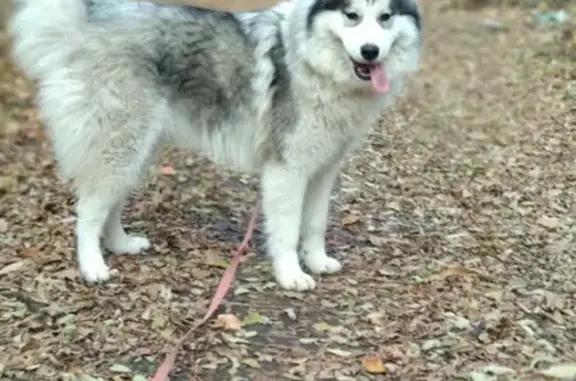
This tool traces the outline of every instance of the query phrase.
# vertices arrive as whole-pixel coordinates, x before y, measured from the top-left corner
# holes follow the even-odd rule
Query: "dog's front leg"
[[[330,199],[331,191],[338,172],[340,167],[340,163],[334,163],[322,169],[314,176],[310,180],[305,199],[302,216],[301,228],[303,259],[309,270],[316,274],[329,273],[334,273],[340,271],[342,267],[340,263],[335,259],[327,255],[325,247],[325,234],[328,220]]]
[[[265,221],[265,228],[267,235],[268,250],[273,262],[274,275],[279,285],[285,289],[301,291],[314,289],[315,283],[311,276],[305,273],[300,267],[297,249],[301,219],[302,207],[308,181],[307,176],[300,171],[275,163],[266,165],[262,173],[261,185],[262,189],[262,204]]]

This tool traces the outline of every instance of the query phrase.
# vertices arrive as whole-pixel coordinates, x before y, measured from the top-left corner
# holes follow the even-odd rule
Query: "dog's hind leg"
[[[122,226],[121,219],[123,204],[123,200],[118,202],[117,202],[110,212],[105,225],[104,236],[104,246],[109,250],[117,254],[137,254],[151,247],[148,239],[144,237],[130,235],[126,233]]]
[[[84,279],[90,283],[104,282],[110,278],[110,271],[105,262],[100,246],[100,239],[103,235],[108,248],[116,252],[126,252],[135,253],[150,246],[145,238],[128,236],[121,225],[120,216],[123,202],[131,191],[138,185],[141,172],[140,168],[135,172],[134,164],[138,161],[126,156],[112,162],[99,161],[99,176],[91,176],[91,183],[84,183],[78,193],[76,234],[77,238],[77,252],[79,268]],[[121,162],[128,163],[122,166]]]
[[[103,141],[103,150],[92,154],[86,163],[84,170],[87,174],[76,178],[78,199],[77,208],[77,223],[76,228],[78,264],[83,277],[88,283],[104,282],[110,278],[110,271],[105,262],[100,245],[100,238],[104,238],[107,247],[115,252],[136,253],[151,246],[146,238],[127,235],[122,227],[120,218],[123,204],[130,192],[140,183],[144,170],[154,157],[159,141],[158,136],[161,131],[143,123],[140,125],[124,125],[115,142]]]
[[[107,218],[112,211],[117,201],[113,193],[100,187],[96,187],[92,193],[81,194],[76,207],[77,217],[76,229],[77,249],[77,256],[79,268],[82,275],[85,280],[90,283],[94,283],[107,281],[110,277],[110,271],[105,262],[100,246],[100,238],[104,228]]]

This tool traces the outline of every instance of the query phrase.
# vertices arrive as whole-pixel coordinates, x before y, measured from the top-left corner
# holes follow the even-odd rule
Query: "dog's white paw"
[[[309,254],[304,257],[304,262],[310,271],[316,274],[330,274],[338,272],[342,269],[341,263],[337,260],[324,254],[319,255]]]
[[[126,235],[122,240],[119,240],[106,242],[106,248],[116,254],[138,254],[150,248],[151,244],[147,238],[143,237]]]
[[[111,271],[102,258],[99,260],[87,260],[81,261],[80,266],[80,271],[83,278],[86,282],[91,283],[100,283],[105,282],[109,280],[111,276]]]
[[[300,268],[296,269],[280,269],[275,271],[275,275],[277,283],[283,288],[287,290],[301,291],[305,291],[314,289],[316,285],[314,279],[309,275],[304,272]]]

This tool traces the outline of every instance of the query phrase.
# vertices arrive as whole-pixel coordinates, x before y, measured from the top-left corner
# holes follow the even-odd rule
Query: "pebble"
[[[6,220],[4,219],[0,219],[0,233],[4,233],[8,231],[8,224]]]
[[[510,30],[507,26],[496,20],[492,19],[485,19],[481,21],[480,25],[485,28],[491,31],[496,32],[502,32]]]

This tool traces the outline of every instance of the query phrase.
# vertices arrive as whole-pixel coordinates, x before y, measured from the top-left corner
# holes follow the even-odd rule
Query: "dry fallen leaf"
[[[163,175],[168,175],[166,176],[173,175],[177,172],[173,166],[169,165],[163,165],[161,168],[160,173]]]
[[[386,315],[382,312],[374,312],[367,315],[366,314],[365,320],[376,326],[381,326],[383,323],[385,316]]]
[[[323,332],[328,331],[332,329],[332,326],[325,322],[318,322],[317,324],[316,322],[313,326],[314,329],[320,332]]]
[[[459,330],[470,329],[472,325],[471,324],[469,320],[463,316],[449,312],[443,313],[446,318],[446,322],[449,328],[454,328]]]
[[[502,375],[509,374],[515,374],[517,370],[511,369],[513,368],[503,366],[496,364],[490,364],[482,368],[482,372],[486,373],[487,374]]]
[[[58,272],[54,274],[55,279],[56,278],[73,280],[77,278],[78,274],[78,272],[77,268],[73,267],[71,267]]]
[[[296,320],[297,318],[295,311],[291,308],[288,308],[284,310],[284,311],[291,320]]]
[[[222,338],[226,341],[231,344],[248,344],[251,343],[247,340],[243,338],[228,334],[224,333],[221,333]]]
[[[4,219],[0,219],[0,233],[4,233],[8,231],[8,222]]]
[[[558,218],[554,217],[542,216],[537,220],[537,224],[548,229],[554,229],[558,227],[559,223],[559,222]]]
[[[247,365],[251,367],[251,368],[260,369],[261,367],[261,366],[257,360],[253,359],[245,359],[241,361],[242,363]]]
[[[466,199],[471,197],[472,195],[470,191],[466,188],[462,187],[460,188],[454,189],[452,193],[455,198],[460,199]]]
[[[576,363],[565,363],[563,364],[555,364],[551,365],[546,369],[537,370],[536,373],[555,379],[561,380],[570,381],[576,380]]]
[[[239,318],[232,314],[219,314],[214,324],[214,328],[221,328],[225,330],[229,330],[234,331],[240,330],[242,327],[242,323]]]
[[[80,376],[72,378],[73,379],[67,379],[67,381],[69,380],[72,381],[103,381],[105,380],[101,377],[93,377],[89,375],[80,375]],[[112,379],[115,381],[118,379],[115,377]]]
[[[343,350],[336,348],[327,348],[326,350],[327,352],[335,355],[341,357],[348,357],[352,356],[352,353],[348,351]]]
[[[342,219],[342,225],[346,226],[351,225],[359,221],[360,218],[359,215],[351,214],[349,215],[348,215],[343,218]]]
[[[226,268],[230,267],[231,263],[228,259],[222,257],[220,253],[221,252],[219,252],[215,250],[209,250],[205,255],[205,259],[204,263],[209,266],[215,267],[223,269],[228,269]]]
[[[362,360],[362,365],[364,369],[365,370],[370,373],[377,374],[383,374],[387,372],[387,371],[380,357],[376,356],[365,356]]]
[[[23,261],[18,261],[20,262],[15,262],[8,265],[0,269],[0,275],[5,275],[12,272],[20,270],[25,264],[25,262]]]
[[[108,369],[112,372],[117,373],[131,373],[132,371],[130,368],[122,364],[114,364]]]
[[[466,279],[470,278],[472,276],[476,276],[486,281],[491,281],[495,282],[496,280],[492,277],[490,275],[486,274],[474,269],[470,269],[465,267],[459,266],[450,266],[445,268],[438,274],[431,278],[437,278],[442,279],[447,278],[451,276],[458,276],[462,277]]]
[[[473,371],[471,372],[470,372],[465,375],[467,377],[464,379],[471,381],[493,381],[493,377],[488,377],[485,373],[477,371]]]
[[[513,375],[517,372],[514,369],[496,364],[489,364],[481,369],[467,373],[467,378],[471,381],[493,381],[502,379],[503,380],[508,380],[508,375]]]

